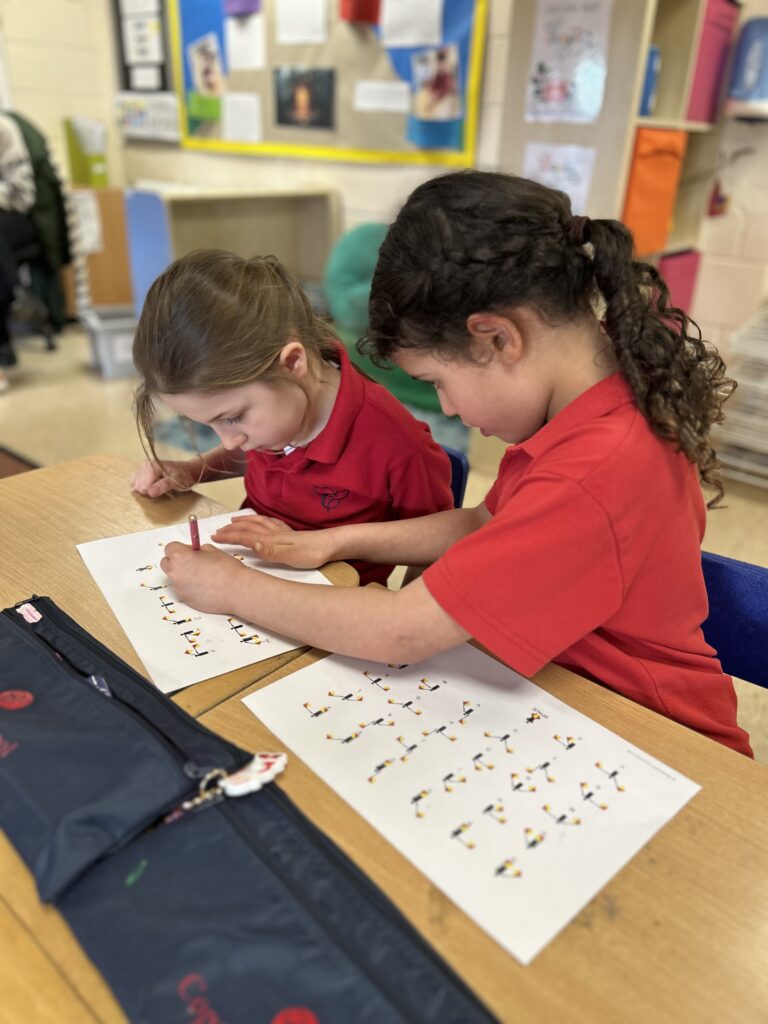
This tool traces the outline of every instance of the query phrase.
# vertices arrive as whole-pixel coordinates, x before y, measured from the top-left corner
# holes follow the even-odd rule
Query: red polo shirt
[[[349,360],[344,348],[340,346],[338,356],[342,377],[331,417],[322,432],[305,447],[298,448],[288,455],[249,451],[245,478],[246,506],[264,515],[281,519],[294,529],[315,529],[351,523],[398,520],[426,515],[453,507],[449,458],[432,438],[427,425],[417,420],[385,388],[360,374]],[[353,563],[360,573],[362,584],[376,581],[384,583],[393,566]]]
[[[709,612],[699,553],[705,526],[705,510],[695,467],[669,443],[657,437],[636,405],[627,381],[618,373],[589,388],[524,443],[507,449],[486,504],[493,517],[490,522],[449,549],[423,576],[431,595],[460,625],[522,675],[531,676],[551,660],[750,756],[748,736],[736,724],[736,699],[732,683],[703,637],[701,625]]]

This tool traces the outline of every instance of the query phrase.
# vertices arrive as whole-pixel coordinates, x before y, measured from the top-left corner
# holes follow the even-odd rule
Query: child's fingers
[[[159,497],[174,489],[174,481],[167,477],[163,477],[159,480],[155,481],[148,486],[145,493],[151,497]]]
[[[212,535],[212,539],[218,543],[235,544],[251,547],[257,542],[262,541],[273,535],[267,531],[259,530],[249,530],[239,527],[232,526],[223,528]]]
[[[294,542],[290,540],[282,542],[274,540],[267,541],[258,541],[253,544],[253,550],[262,559],[286,563],[286,558],[291,548],[294,547]]]
[[[282,521],[278,519],[257,514],[233,517],[232,523],[249,523],[275,530],[289,530],[290,528]]]

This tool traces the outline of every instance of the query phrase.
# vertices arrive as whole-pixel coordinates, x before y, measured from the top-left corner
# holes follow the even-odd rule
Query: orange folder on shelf
[[[687,133],[679,130],[640,128],[637,132],[622,219],[634,234],[637,254],[643,256],[663,250],[668,238],[687,142]]]

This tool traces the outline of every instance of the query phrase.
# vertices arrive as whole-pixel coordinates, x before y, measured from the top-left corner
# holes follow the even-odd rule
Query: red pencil
[[[191,538],[191,542],[193,550],[198,551],[200,550],[200,541],[198,523],[196,515],[193,514],[189,516],[189,525]]]

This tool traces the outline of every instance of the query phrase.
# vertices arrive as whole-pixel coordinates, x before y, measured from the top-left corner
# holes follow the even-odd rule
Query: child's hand
[[[131,484],[132,490],[136,493],[151,497],[159,497],[173,490],[182,491],[192,489],[200,480],[200,468],[197,460],[173,461],[165,461],[162,466],[155,461],[147,460],[138,468],[133,477]]]
[[[259,558],[297,568],[316,568],[325,564],[334,557],[325,535],[328,531],[295,531],[279,520],[257,515],[234,517],[231,523],[221,528],[212,535],[212,539],[218,543],[236,544],[251,548]]]
[[[225,614],[233,612],[233,594],[243,572],[253,572],[236,559],[209,544],[203,545],[200,551],[194,551],[190,546],[173,541],[165,547],[165,556],[160,563],[160,568],[170,579],[176,596],[183,602],[200,611]]]

